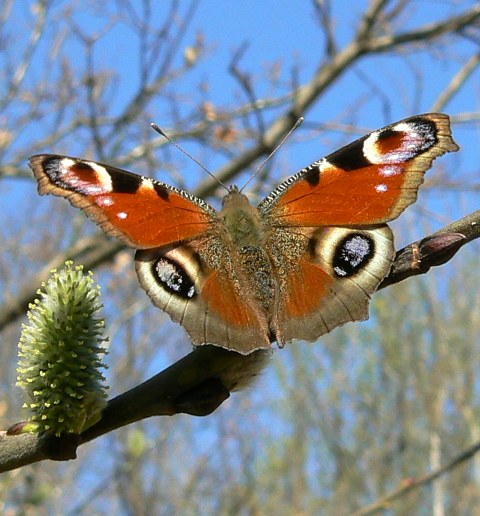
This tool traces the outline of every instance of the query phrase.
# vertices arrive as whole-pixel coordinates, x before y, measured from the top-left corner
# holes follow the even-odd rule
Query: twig
[[[252,107],[256,105],[257,97],[253,89],[251,77],[247,72],[242,72],[239,67],[239,62],[248,48],[248,44],[244,43],[235,53],[231,61],[228,69],[234,78],[236,78],[244,91],[249,102]],[[259,109],[253,109],[257,120],[258,129],[258,133],[261,137],[265,131],[265,125]]]
[[[452,470],[464,462],[472,458],[480,449],[480,441],[459,454],[452,460],[444,466],[417,479],[411,478],[405,479],[401,486],[369,505],[353,513],[351,516],[367,516],[391,507],[392,502],[404,496],[409,492],[431,483],[439,477]]]
[[[480,63],[480,52],[470,58],[454,77],[452,79],[448,87],[439,97],[432,107],[432,112],[442,111],[445,106],[465,83],[467,79],[471,76],[478,67]]]
[[[271,353],[267,350],[260,350],[246,356],[220,348],[204,346],[197,349],[165,370],[139,385],[109,401],[100,421],[78,436],[68,435],[57,437],[47,434],[21,434],[22,423],[13,425],[9,431],[0,437],[0,472],[8,471],[19,467],[46,459],[63,461],[76,458],[76,450],[78,446],[113,430],[143,419],[154,416],[163,416],[183,413],[198,416],[205,416],[212,412],[230,396],[230,392],[243,388],[255,378],[268,363]]]
[[[427,273],[431,267],[442,265],[451,259],[459,249],[469,242],[480,237],[480,209],[467,216],[418,241],[410,244],[397,252],[395,260],[390,273],[381,284],[379,289],[392,285],[410,277]]]

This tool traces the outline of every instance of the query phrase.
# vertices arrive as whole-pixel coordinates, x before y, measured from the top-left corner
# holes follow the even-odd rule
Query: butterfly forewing
[[[427,114],[409,118],[374,132],[333,153],[296,174],[283,183],[260,204],[259,208],[274,225],[314,226],[362,226],[380,224],[394,219],[408,206],[416,201],[418,188],[423,181],[425,171],[430,168],[434,159],[449,151],[458,150],[458,146],[452,140],[447,116],[442,114]]]
[[[30,158],[30,165],[38,181],[40,194],[52,194],[65,197],[75,206],[80,208],[99,225],[105,232],[122,240],[128,245],[137,248],[148,248],[157,247],[194,238],[205,232],[215,219],[216,212],[204,201],[168,185],[113,167],[99,163],[64,156],[50,155],[38,155]]]

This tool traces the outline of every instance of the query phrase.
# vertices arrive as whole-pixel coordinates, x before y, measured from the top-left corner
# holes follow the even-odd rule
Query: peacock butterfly
[[[387,224],[417,199],[417,191],[434,159],[458,148],[451,136],[449,117],[443,114],[429,113],[408,118],[371,133],[303,169],[283,182],[255,208],[235,185],[229,189],[218,212],[203,200],[175,187],[101,163],[58,155],[37,155],[30,158],[30,165],[37,180],[39,193],[66,197],[75,206],[80,208],[107,233],[136,249],[135,266],[140,283],[155,304],[184,326],[194,345],[212,344],[246,355],[258,349],[269,348],[274,340],[281,346],[294,339],[313,340],[345,322],[368,319],[368,303],[371,295],[389,272],[394,256],[393,234]]]

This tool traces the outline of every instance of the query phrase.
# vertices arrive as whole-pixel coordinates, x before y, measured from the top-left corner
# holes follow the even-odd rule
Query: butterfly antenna
[[[304,120],[304,117],[300,117],[293,126],[282,139],[270,154],[266,158],[248,180],[241,189],[240,192],[243,191],[246,186],[257,176],[267,163],[290,136],[301,124]]]
[[[167,135],[161,128],[154,123],[150,123],[151,127],[158,133],[162,136],[170,143],[173,145],[180,151],[194,162],[202,169],[211,177],[221,185],[228,192],[229,190],[224,184],[197,159],[184,149]]]

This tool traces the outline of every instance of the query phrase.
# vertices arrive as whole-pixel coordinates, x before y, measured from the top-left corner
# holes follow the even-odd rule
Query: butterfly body
[[[458,148],[451,138],[447,115],[427,114],[407,119],[370,134],[318,161],[283,182],[256,207],[234,186],[228,191],[218,212],[204,201],[174,187],[100,163],[55,155],[33,156],[30,162],[42,194],[51,193],[68,198],[73,205],[81,208],[107,233],[136,248],[135,265],[140,283],[155,303],[185,327],[194,345],[212,344],[245,354],[270,346],[274,340],[281,346],[294,339],[312,341],[340,324],[367,318],[369,298],[389,272],[394,256],[393,235],[386,224],[416,200],[418,188],[434,158]]]

